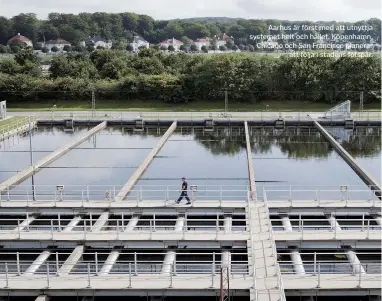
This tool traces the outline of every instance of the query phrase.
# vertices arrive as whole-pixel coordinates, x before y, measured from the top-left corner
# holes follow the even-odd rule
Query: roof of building
[[[227,35],[225,34],[227,33],[225,33],[217,38],[220,40],[231,40],[234,38]]]
[[[184,44],[183,42],[173,38],[174,39],[168,39],[160,42],[159,44],[180,44],[180,45]]]
[[[205,38],[199,38],[194,42],[210,42],[211,40],[211,39],[207,37]]]
[[[48,44],[53,44],[60,45],[62,44],[67,45],[71,45],[71,43],[65,40],[61,39],[56,39],[58,40],[50,40],[45,43]]]
[[[18,35],[15,36],[8,40],[8,44],[12,42],[17,41],[27,43],[32,43],[32,41],[26,37],[22,35],[21,36],[19,32]]]

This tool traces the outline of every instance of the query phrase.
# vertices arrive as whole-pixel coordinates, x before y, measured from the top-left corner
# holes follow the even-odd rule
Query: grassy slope
[[[156,111],[224,111],[224,102],[215,102],[206,103],[204,102],[194,102],[187,104],[171,104],[155,101],[98,101],[95,107],[99,110]],[[270,101],[264,102],[252,104],[238,103],[229,103],[229,111],[263,111],[267,110],[272,111],[324,111],[334,106],[333,104],[317,103],[307,103],[295,101],[279,102]],[[12,103],[8,103],[8,108],[10,111],[33,110],[51,110],[54,104],[57,110],[89,110],[91,107],[91,101],[76,101],[75,104],[71,101],[52,101],[50,102],[24,102],[16,104]],[[377,103],[373,103],[364,105],[364,110],[375,111],[381,111],[381,105]],[[353,105],[353,111],[357,111],[358,105]]]

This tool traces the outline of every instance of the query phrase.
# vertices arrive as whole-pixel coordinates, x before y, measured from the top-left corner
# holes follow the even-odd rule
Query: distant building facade
[[[161,47],[163,46],[167,48],[171,45],[174,47],[175,51],[179,51],[180,50],[180,46],[184,44],[183,42],[178,40],[174,38],[170,39],[168,39],[160,42],[158,45]]]
[[[195,44],[198,50],[201,51],[201,49],[204,45],[205,46],[208,48],[210,46],[211,40],[211,39],[207,37],[205,38],[200,38],[193,42],[195,43],[192,44]]]
[[[100,47],[104,47],[102,48],[108,49],[112,48],[112,42],[110,41],[108,41],[99,36],[93,36],[95,37],[90,37],[85,40],[80,42],[80,45],[84,47],[86,47],[89,43],[93,44],[95,48]]]
[[[56,40],[50,40],[45,43],[44,46],[45,47],[49,49],[51,51],[53,47],[57,47],[61,52],[65,46],[71,46],[71,43],[62,39],[58,39]]]
[[[132,46],[134,52],[138,52],[140,47],[149,48],[150,44],[146,40],[139,36],[134,36],[133,42],[129,44]]]
[[[231,37],[227,35],[224,32],[224,34],[220,36],[216,36],[216,41],[217,47],[224,46],[227,44],[227,41],[232,41],[234,40],[233,37]]]

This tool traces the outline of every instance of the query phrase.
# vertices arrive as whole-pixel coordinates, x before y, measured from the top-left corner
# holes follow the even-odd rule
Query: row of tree
[[[77,15],[71,14],[50,13],[47,20],[40,20],[32,13],[20,14],[9,19],[5,17],[0,17],[0,44],[6,44],[9,38],[19,33],[31,39],[34,43],[46,40],[61,38],[70,42],[75,45],[88,36],[99,35],[106,39],[116,41],[126,40],[131,41],[134,35],[140,35],[151,43],[157,43],[165,39],[174,38],[181,40],[185,43],[190,39],[194,40],[203,37],[212,37],[225,33],[235,38],[237,44],[253,44],[257,42],[249,40],[250,35],[288,33],[316,33],[312,31],[308,31],[301,29],[294,29],[294,25],[335,25],[334,30],[319,30],[318,33],[370,34],[375,41],[380,41],[381,33],[381,20],[375,18],[354,23],[346,22],[315,22],[305,21],[301,22],[273,20],[258,20],[234,19],[229,21],[219,22],[207,18],[196,21],[180,20],[158,21],[149,16],[132,13],[100,13],[81,13]],[[366,25],[371,26],[371,30],[356,31],[352,28],[346,29],[351,25]],[[345,25],[343,30],[336,29],[336,25]],[[292,30],[283,30],[290,26]]]
[[[377,56],[363,58],[351,57],[344,57],[337,59],[330,57],[316,57],[308,58],[284,56],[279,58],[267,55],[237,54],[204,55],[168,54],[152,49],[144,49],[137,55],[129,55],[122,51],[96,50],[89,55],[81,54],[73,54],[58,56],[53,59],[50,70],[50,78],[41,76],[38,57],[34,54],[32,49],[25,49],[17,54],[14,59],[5,59],[0,61],[0,90],[2,97],[10,101],[56,99],[89,99],[92,89],[96,91],[98,98],[109,99],[119,99],[160,100],[177,103],[198,100],[210,101],[223,99],[226,90],[231,101],[242,101],[251,102],[265,100],[296,100],[330,102],[343,101],[349,99],[359,99],[359,92],[364,91],[365,101],[377,101],[380,97],[381,59]]]
[[[191,53],[199,52],[207,53],[211,50],[214,51],[218,50],[223,52],[228,50],[237,51],[237,50],[254,52],[256,48],[252,45],[235,45],[232,41],[228,41],[226,45],[221,45],[218,47],[216,43],[213,43],[209,46],[202,46],[200,51],[195,44],[184,44],[180,46],[179,50],[185,52],[193,52]],[[79,45],[73,47],[69,45],[65,45],[62,50],[65,52],[79,52],[77,53],[91,52],[97,49],[106,49],[102,46],[95,46],[90,44],[86,46]],[[0,54],[12,53],[16,54],[17,53],[24,48],[28,46],[24,43],[12,43],[9,45],[0,45]],[[51,48],[45,47],[41,44],[36,44],[34,47],[35,50],[40,50],[44,53],[54,52],[55,53],[61,51],[56,45]],[[152,45],[150,48],[157,50],[172,52],[176,51],[173,45],[166,46]],[[116,50],[125,50],[128,52],[133,52],[134,50],[133,46],[130,44],[125,45],[117,44],[111,49]],[[140,48],[143,49],[147,47],[141,46]]]

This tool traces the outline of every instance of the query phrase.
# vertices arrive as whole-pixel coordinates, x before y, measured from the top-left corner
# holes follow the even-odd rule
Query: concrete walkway
[[[177,126],[177,122],[175,120],[162,137],[157,144],[147,156],[137,169],[135,171],[127,182],[120,191],[115,198],[115,201],[120,201],[124,199],[144,172],[148,167],[153,159],[158,153],[168,139],[175,130]]]
[[[313,121],[315,126],[334,148],[337,152],[345,161],[360,177],[366,185],[371,186],[371,189],[375,191],[380,197],[381,193],[381,187],[379,183],[367,172],[360,166],[358,164],[354,158],[327,132],[325,128],[320,125],[317,121]]]

